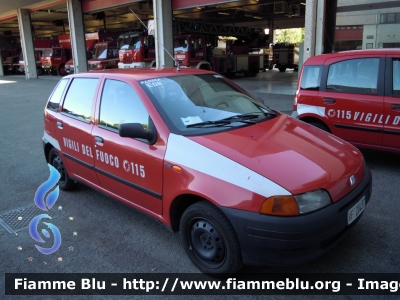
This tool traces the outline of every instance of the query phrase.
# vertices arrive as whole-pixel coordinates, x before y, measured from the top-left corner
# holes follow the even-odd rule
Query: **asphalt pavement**
[[[198,269],[192,265],[181,245],[179,234],[172,233],[159,223],[147,216],[83,185],[71,192],[61,192],[51,214],[62,235],[62,243],[57,252],[47,255],[39,253],[27,227],[30,221],[38,212],[34,207],[34,195],[39,186],[49,178],[49,170],[45,161],[42,147],[43,123],[43,111],[47,99],[60,77],[42,76],[37,79],[27,81],[23,75],[0,77],[0,218],[0,222],[11,224],[8,228],[0,225],[0,299],[87,299],[87,296],[62,296],[55,297],[35,296],[4,296],[4,273],[147,273],[197,273]],[[285,273],[290,274],[313,273],[400,273],[400,219],[398,215],[400,208],[400,155],[376,151],[362,150],[373,177],[373,191],[371,200],[357,225],[336,247],[318,259],[303,265],[287,267],[270,266],[266,267],[244,267],[240,272],[249,273]],[[237,76],[233,81],[246,89],[274,109],[288,113],[292,111],[293,97],[297,84],[297,73],[292,71],[285,72],[267,71],[253,78]],[[272,299],[320,299],[322,296],[272,296]],[[97,299],[127,299],[132,297],[104,296],[91,296]],[[255,299],[251,295],[230,297],[228,298]],[[341,296],[347,299],[361,298],[358,296]],[[223,298],[220,296],[207,296],[207,298]],[[323,296],[331,299],[335,296]]]

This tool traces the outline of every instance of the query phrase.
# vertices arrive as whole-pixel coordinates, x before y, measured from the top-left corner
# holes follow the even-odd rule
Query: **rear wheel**
[[[180,229],[183,246],[187,254],[196,267],[204,273],[212,274],[235,273],[241,268],[243,264],[240,245],[235,231],[227,218],[217,207],[206,201],[202,201],[194,204],[186,209],[180,221]]]
[[[236,72],[232,72],[231,70],[228,70],[226,74],[226,77],[232,79],[230,78],[234,78],[236,74]]]
[[[38,67],[37,70],[37,75],[40,75],[38,76],[43,75],[43,69],[40,67]]]
[[[76,187],[77,183],[70,178],[68,174],[62,159],[59,154],[55,148],[52,148],[49,154],[49,162],[60,174],[60,178],[58,184],[60,189],[66,191],[74,189]]]
[[[250,77],[254,77],[258,74],[259,70],[259,68],[256,63],[252,63],[249,68],[248,75]]]

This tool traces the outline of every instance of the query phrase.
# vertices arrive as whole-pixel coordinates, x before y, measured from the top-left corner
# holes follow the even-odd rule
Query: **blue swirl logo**
[[[48,165],[50,172],[49,179],[41,185],[40,185],[35,194],[34,201],[36,206],[42,210],[47,211],[51,209],[57,200],[59,195],[59,187],[57,186],[50,192],[49,192],[58,182],[60,178],[59,172],[52,166],[49,163]],[[43,224],[47,225],[53,234],[54,238],[54,245],[50,248],[45,248],[35,245],[36,248],[42,253],[47,255],[53,253],[58,250],[61,244],[61,235],[59,230],[56,226],[52,224],[47,222],[43,222]],[[41,220],[45,218],[52,219],[48,214],[40,214],[32,219],[29,226],[29,232],[32,238],[36,241],[40,243],[45,243],[45,240],[39,235],[38,230],[38,225]],[[42,229],[41,231],[44,236],[48,239],[50,238],[50,232],[46,229]]]

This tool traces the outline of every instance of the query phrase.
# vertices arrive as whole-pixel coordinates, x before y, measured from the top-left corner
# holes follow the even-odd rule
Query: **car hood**
[[[206,147],[265,177],[279,185],[293,194],[298,194],[317,189],[324,189],[328,191],[334,203],[347,194],[361,182],[365,173],[362,154],[355,147],[344,141],[313,126],[285,115],[281,115],[273,119],[253,125],[210,135],[187,137],[193,141]]]

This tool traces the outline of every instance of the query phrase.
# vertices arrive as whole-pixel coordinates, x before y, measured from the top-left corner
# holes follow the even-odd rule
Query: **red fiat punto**
[[[303,66],[297,90],[295,95],[293,116],[333,134],[359,147],[371,148],[381,150],[400,152],[400,49],[373,49],[342,52],[317,56],[308,59]]]
[[[79,182],[109,195],[159,220],[174,232],[180,231],[184,248],[194,264],[204,273],[230,273],[238,271],[244,263],[256,265],[301,263],[317,257],[335,245],[359,220],[371,194],[371,174],[364,162],[362,154],[353,146],[334,136],[312,126],[266,107],[250,94],[219,74],[203,70],[165,68],[161,69],[124,69],[69,75],[60,80],[49,99],[44,112],[44,131],[43,142],[46,161],[60,171],[61,177],[59,183],[61,189],[70,190]]]

